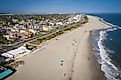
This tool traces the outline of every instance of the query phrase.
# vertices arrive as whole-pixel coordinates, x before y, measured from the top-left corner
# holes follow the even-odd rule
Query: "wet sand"
[[[104,74],[103,73],[100,69],[100,65],[97,62],[94,55],[92,54],[91,47],[89,39],[90,35],[90,31],[95,30],[107,28],[111,27],[110,26],[105,24],[105,23],[99,21],[96,17],[88,16],[89,18],[89,22],[81,27],[72,31],[68,32],[56,37],[51,40],[46,42],[43,48],[39,48],[30,54],[20,59],[26,62],[25,63],[23,66],[19,66],[17,69],[16,73],[8,78],[6,79],[9,80],[105,80]]]

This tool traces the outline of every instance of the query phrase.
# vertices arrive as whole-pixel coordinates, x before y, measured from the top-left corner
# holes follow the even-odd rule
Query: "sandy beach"
[[[109,28],[110,26],[98,20],[98,18],[92,16],[88,16],[89,18],[89,22],[81,27],[78,28],[72,31],[68,32],[65,33],[44,43],[44,47],[38,49],[34,51],[30,54],[20,59],[26,62],[25,63],[23,66],[19,66],[17,69],[16,73],[11,76],[5,80],[105,80],[104,74],[103,73],[100,68],[100,66],[97,62],[95,57],[92,53],[91,48],[92,50],[89,39],[90,35],[90,31],[98,30],[100,29]]]

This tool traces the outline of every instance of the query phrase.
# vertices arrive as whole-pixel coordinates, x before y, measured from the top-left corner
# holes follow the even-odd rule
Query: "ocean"
[[[93,52],[96,57],[99,64],[101,64],[101,69],[105,74],[105,78],[106,76],[107,80],[121,80],[121,14],[91,14],[93,15],[101,18],[99,19],[112,27],[111,28],[97,31],[93,33],[92,34],[91,41],[93,49]]]

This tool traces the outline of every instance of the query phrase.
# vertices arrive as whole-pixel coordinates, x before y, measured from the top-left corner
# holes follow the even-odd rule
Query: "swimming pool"
[[[0,71],[1,69],[0,76],[0,80],[5,78],[9,76],[13,73],[15,72],[11,69],[6,68],[2,66],[0,66]]]

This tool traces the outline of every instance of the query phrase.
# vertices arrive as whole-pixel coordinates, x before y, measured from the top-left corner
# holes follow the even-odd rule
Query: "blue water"
[[[106,72],[105,73],[106,78],[107,76],[107,80],[121,80],[121,14],[92,14],[101,18],[103,18],[103,22],[105,21],[106,23],[110,23],[110,26],[113,28],[97,31],[99,32],[94,33],[92,39],[92,43],[96,43],[91,45],[93,45],[93,51],[96,57],[97,57],[97,61],[102,65],[101,67],[102,71]]]
[[[107,13],[109,14],[90,14],[96,16],[103,18],[106,22],[112,23],[111,24],[120,26],[121,28],[121,14],[119,13],[115,14],[111,13],[113,14]]]
[[[1,79],[7,76],[13,72],[13,71],[9,69],[0,74],[0,79]]]
[[[4,67],[5,71],[1,72],[0,75],[0,80],[6,77],[12,73],[14,72],[10,69],[8,69]]]

